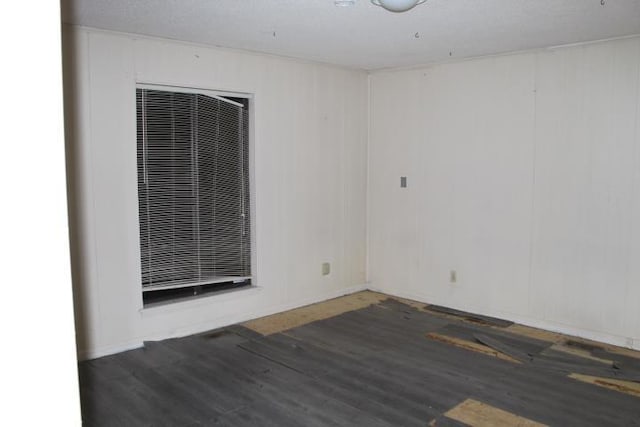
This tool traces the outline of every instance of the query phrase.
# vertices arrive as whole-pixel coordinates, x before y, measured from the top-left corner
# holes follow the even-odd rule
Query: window
[[[248,99],[223,97],[208,92],[140,86],[136,90],[137,118],[137,157],[140,236],[143,299],[145,304],[249,284],[251,277],[251,239],[249,167]]]

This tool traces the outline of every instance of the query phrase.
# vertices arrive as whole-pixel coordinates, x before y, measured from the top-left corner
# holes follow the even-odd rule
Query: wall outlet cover
[[[456,270],[451,270],[450,273],[450,283],[456,283],[457,281],[457,274]]]
[[[329,275],[330,273],[330,263],[326,262],[322,264],[322,275]]]

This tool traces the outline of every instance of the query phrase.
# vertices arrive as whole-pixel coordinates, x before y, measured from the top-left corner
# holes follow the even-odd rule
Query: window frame
[[[247,288],[258,288],[257,263],[256,229],[255,162],[255,131],[254,127],[255,119],[255,97],[253,93],[214,89],[199,88],[195,87],[160,83],[153,83],[136,81],[134,88],[134,93],[139,89],[155,90],[181,93],[205,95],[241,107],[245,106],[228,98],[241,98],[247,100],[248,116],[249,158],[248,163],[249,195],[250,251],[250,275],[245,277],[231,277],[224,281],[215,280],[164,288],[152,289],[145,292],[150,292],[184,288],[194,288],[194,293],[192,297],[179,297],[174,299],[157,302],[144,303],[145,288],[140,287],[140,279],[137,283],[141,298],[142,310],[158,306],[183,302],[195,299],[215,297],[219,295],[226,295],[230,293],[246,291]],[[228,289],[223,287],[218,291],[209,291],[199,294],[198,289],[204,286],[216,284],[235,283],[248,278],[251,285]],[[140,231],[138,227],[136,242],[139,280],[142,276]],[[136,226],[140,226],[139,210],[136,208]],[[136,183],[136,206],[138,201],[137,181]]]

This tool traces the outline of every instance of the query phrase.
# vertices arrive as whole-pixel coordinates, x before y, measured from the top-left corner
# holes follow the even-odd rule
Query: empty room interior
[[[81,422],[83,426],[640,426],[640,0],[217,0],[65,0],[60,7],[69,236]]]

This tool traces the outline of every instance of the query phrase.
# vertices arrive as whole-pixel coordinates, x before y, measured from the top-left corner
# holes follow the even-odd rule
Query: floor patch
[[[601,377],[578,374],[570,374],[569,377],[577,380],[613,390],[640,397],[640,383]]]
[[[269,335],[304,325],[313,322],[337,316],[346,312],[352,311],[367,307],[374,304],[377,304],[389,298],[387,295],[369,291],[363,291],[323,302],[276,314],[245,322],[243,326],[263,335]]]
[[[514,426],[521,427],[544,427],[545,425],[511,413],[478,401],[472,399],[468,399],[444,414],[448,418],[476,427]]]
[[[430,333],[425,336],[431,339],[437,341],[475,352],[495,357],[502,360],[508,361],[513,363],[520,364],[521,362],[508,355],[505,354],[485,345],[479,343],[466,340],[436,333]]]
[[[504,329],[509,332],[530,338],[575,348],[582,347],[583,351],[590,347],[598,348],[606,352],[631,358],[640,359],[640,351],[608,344],[601,343],[585,339],[575,337],[571,337],[562,334],[517,324],[514,324]]]
[[[426,305],[425,310],[433,314],[443,316],[450,319],[455,319],[474,324],[499,328],[503,328],[508,327],[514,324],[513,322],[488,316],[484,316],[436,305]]]
[[[561,341],[563,339],[563,335],[558,333],[553,332],[518,324],[514,324],[506,328],[506,330],[512,333],[537,340],[549,342],[553,343]]]
[[[549,347],[550,350],[553,350],[583,358],[594,361],[602,363],[609,366],[613,366],[615,362],[612,360],[600,358],[592,355],[590,351],[587,349],[579,346],[571,345],[569,340],[569,342],[564,342],[556,343]]]

